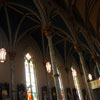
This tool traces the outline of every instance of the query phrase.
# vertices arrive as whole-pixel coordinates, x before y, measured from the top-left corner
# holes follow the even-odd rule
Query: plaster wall
[[[15,85],[22,83],[26,84],[25,83],[25,74],[24,61],[24,57],[26,53],[30,53],[32,57],[33,63],[35,63],[36,72],[37,80],[38,89],[40,100],[41,100],[41,88],[42,86],[46,86],[47,84],[46,70],[44,65],[43,64],[43,60],[41,51],[35,40],[29,36],[25,37],[17,44],[16,50],[16,54],[14,62],[15,72]],[[58,70],[59,68],[62,75],[62,81],[65,89],[66,88],[73,88],[74,86],[73,82],[72,75],[71,71],[67,72],[65,70],[65,65],[62,57],[57,49],[55,47],[55,56],[57,64]],[[7,49],[7,58],[6,62],[1,64],[0,62],[0,82],[6,82],[10,83],[10,65],[9,54],[8,56],[9,49]],[[49,84],[50,82],[50,87],[54,87],[54,83],[52,75],[53,75],[52,72],[49,75],[48,73]],[[9,47],[8,45],[5,46]]]

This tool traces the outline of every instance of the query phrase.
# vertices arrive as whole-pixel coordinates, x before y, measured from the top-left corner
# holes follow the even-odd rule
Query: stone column
[[[16,100],[16,92],[15,85],[15,81],[14,72],[15,74],[14,69],[14,63],[15,53],[14,52],[10,52],[9,54],[10,60],[10,69],[11,77],[10,90],[11,91],[10,94],[11,98],[10,96],[11,100]]]
[[[86,67],[84,59],[82,55],[81,48],[77,45],[75,46],[74,47],[77,52],[79,56],[82,67],[83,73],[85,80],[85,81],[87,88],[90,100],[94,100],[93,92],[90,86],[90,83],[88,81],[88,74],[86,70]]]
[[[48,43],[50,55],[52,67],[53,74],[54,82],[56,90],[57,96],[57,100],[63,100],[67,100],[67,98],[64,98],[62,99],[61,90],[59,80],[59,75],[57,71],[57,65],[55,57],[54,49],[52,41],[52,37],[54,33],[54,31],[51,25],[49,24],[50,25],[46,25],[44,26],[42,32],[43,30],[43,32],[46,36],[48,40]],[[66,93],[63,93],[64,97],[66,97],[65,94]],[[65,91],[64,90],[64,92],[65,92]]]
[[[96,66],[100,77],[100,70],[99,57],[97,56],[93,56],[94,62],[95,60]]]
[[[62,100],[61,92],[60,87],[58,76],[59,76],[57,70],[57,66],[55,56],[53,45],[52,40],[52,36],[54,32],[53,31],[53,30],[50,25],[46,25],[48,26],[43,27],[43,32],[46,36],[48,40],[49,49],[51,61],[53,74],[54,81],[57,95],[57,100]]]
[[[46,74],[47,84],[47,89],[48,95],[50,100],[52,100],[51,89],[48,77],[48,74],[46,70]]]
[[[55,85],[57,94],[57,100],[62,100],[61,92],[60,88],[59,79],[58,81],[58,76],[59,76],[57,72],[57,66],[54,52],[52,41],[52,36],[47,36],[49,46],[50,56],[52,65],[53,75]]]

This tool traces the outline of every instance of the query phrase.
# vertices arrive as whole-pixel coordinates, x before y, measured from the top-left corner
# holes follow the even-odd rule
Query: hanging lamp
[[[7,55],[6,50],[5,48],[1,48],[0,51],[0,62],[3,63],[4,63],[6,59],[6,53]]]
[[[93,74],[88,74],[88,77],[91,82],[93,80],[92,75]]]
[[[46,68],[48,73],[51,73],[51,63],[50,62],[46,62]]]

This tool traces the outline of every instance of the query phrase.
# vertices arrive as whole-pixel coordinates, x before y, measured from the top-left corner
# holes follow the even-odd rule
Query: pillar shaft
[[[14,71],[14,64],[13,59],[10,63],[11,76],[11,100],[15,100],[15,84]]]
[[[97,61],[96,64],[96,66],[100,77],[100,65]]]
[[[57,96],[57,100],[62,100],[61,92],[60,87],[60,86],[57,74],[57,66],[54,52],[52,41],[52,37],[50,36],[47,37],[48,39],[49,48],[51,60],[53,73],[55,86],[56,88]]]
[[[15,74],[14,67],[14,61],[15,53],[11,53],[9,54],[10,58],[10,69],[11,77],[11,81],[10,85],[11,89],[10,88],[11,91],[11,95],[10,93],[11,97],[11,100],[16,100],[16,92],[15,85],[15,81],[14,72]]]
[[[96,66],[100,77],[100,70],[99,57],[97,56],[93,56],[94,62],[95,60]]]
[[[88,75],[85,67],[85,63],[82,55],[82,52],[78,52],[80,59],[80,61],[81,63],[84,76],[86,85],[87,87],[90,99],[90,100],[94,100],[94,98],[91,87],[90,86],[89,82],[87,82],[88,78]]]
[[[50,100],[52,100],[51,89],[50,83],[48,78],[48,74],[46,70],[46,73],[47,85],[48,97],[49,95]]]

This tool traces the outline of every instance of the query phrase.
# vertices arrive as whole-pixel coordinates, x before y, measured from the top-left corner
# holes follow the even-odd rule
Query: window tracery
[[[36,82],[35,71],[34,67],[35,67],[32,61],[31,60],[31,56],[28,52],[25,57],[25,71],[26,83],[27,95],[27,99],[30,100],[37,100],[37,95],[36,86]]]
[[[64,97],[65,99],[64,94],[64,89],[62,81],[61,73],[57,68],[57,70],[59,77],[58,79],[59,81],[60,88],[61,92],[62,100],[65,100]]]
[[[73,79],[76,91],[79,98],[79,100],[81,100],[80,87],[78,79],[77,72],[73,67],[71,67]]]

